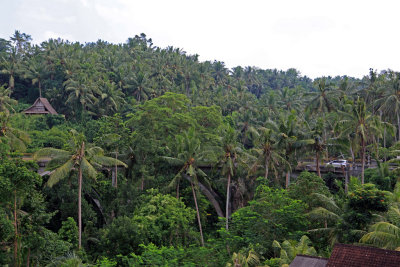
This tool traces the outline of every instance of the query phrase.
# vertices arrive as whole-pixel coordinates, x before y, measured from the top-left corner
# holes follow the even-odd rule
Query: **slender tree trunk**
[[[224,217],[224,214],[221,209],[219,203],[221,203],[223,200],[220,199],[219,195],[214,192],[211,188],[208,188],[199,182],[198,183],[199,188],[201,191],[208,199],[213,206],[219,218],[220,217]],[[181,176],[187,180],[187,181],[192,182],[193,180],[191,177],[185,174],[184,174]]]
[[[197,217],[199,228],[201,240],[201,245],[204,246],[204,241],[201,222],[199,211],[199,209],[198,207],[196,195],[193,182],[191,182],[192,191],[195,204],[196,211],[197,215]]]
[[[142,173],[141,187],[141,191],[145,190],[144,189],[144,178]]]
[[[42,98],[41,85],[40,79],[38,82],[39,92],[39,97]]]
[[[386,148],[386,124],[384,127],[383,143],[383,147]],[[386,154],[386,150],[384,153],[384,161],[386,162],[387,159]]]
[[[355,165],[356,163],[355,158],[355,154],[351,144],[350,142],[350,151],[352,159],[352,173],[350,174],[354,175]],[[349,140],[351,143],[350,139]]]
[[[19,266],[18,257],[18,233],[17,214],[17,194],[15,189],[14,192],[14,208],[13,212],[14,218],[14,239],[14,256],[13,254],[14,260],[14,266]]]
[[[79,251],[81,249],[82,233],[82,225],[81,210],[82,190],[82,169],[80,164],[78,174],[78,247]],[[84,155],[85,144],[83,141],[82,143],[80,155],[80,160],[82,163],[82,159]]]
[[[228,224],[229,218],[229,210],[230,194],[230,186],[231,178],[231,174],[229,171],[228,175],[227,188],[226,206],[226,230],[230,229],[229,228]]]
[[[319,153],[320,152],[316,151],[316,168],[318,176],[321,178],[321,175],[319,163]]]
[[[82,172],[81,167],[79,167],[79,171],[78,190],[78,229],[78,249],[81,249],[81,239],[82,227],[81,210],[81,204],[82,186]]]
[[[267,156],[265,160],[265,180],[269,179],[268,178],[269,167],[268,169],[269,162],[269,156]]]
[[[364,184],[364,176],[365,160],[365,152],[366,150],[365,146],[365,142],[364,138],[362,138],[361,143],[361,150],[362,148],[361,155],[362,164],[361,175],[361,183]]]
[[[290,182],[290,173],[288,170],[286,173],[286,183],[285,181],[286,190],[289,186]]]
[[[115,164],[115,188],[119,187],[118,186],[118,173],[117,164]],[[116,161],[117,160],[118,152],[117,150],[115,157]]]
[[[349,181],[349,168],[347,165],[346,169],[345,182],[345,191],[346,195],[348,193]]]

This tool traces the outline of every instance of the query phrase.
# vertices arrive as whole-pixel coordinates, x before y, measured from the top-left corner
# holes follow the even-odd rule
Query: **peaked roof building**
[[[400,251],[396,251],[364,246],[360,246],[341,244],[335,244],[333,251],[326,267],[337,267],[341,266],[356,267],[400,267]]]
[[[34,103],[32,106],[22,112],[29,115],[38,114],[58,114],[55,109],[54,109],[46,98],[39,97]]]
[[[323,258],[305,255],[297,255],[290,265],[290,267],[325,267],[328,262],[328,260],[327,258]]]
[[[383,249],[372,247],[341,244],[335,244],[330,259],[301,255],[297,255],[290,265],[290,267],[366,267],[400,267],[400,251],[396,251]]]

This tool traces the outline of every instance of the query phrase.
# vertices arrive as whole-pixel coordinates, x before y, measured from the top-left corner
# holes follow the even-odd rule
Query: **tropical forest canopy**
[[[290,263],[298,253],[329,257],[334,243],[365,244],[388,249],[400,249],[400,189],[397,157],[400,153],[400,73],[392,70],[371,70],[361,79],[344,76],[310,79],[295,69],[281,70],[239,66],[229,69],[220,61],[199,62],[198,55],[189,55],[179,48],[155,46],[145,34],[129,38],[125,44],[113,44],[103,41],[82,44],[59,39],[51,39],[38,45],[33,44],[30,35],[17,31],[8,39],[0,39],[0,244],[0,264],[36,266],[141,266],[283,266]],[[31,106],[39,96],[47,99],[60,115],[26,115],[21,112]],[[338,168],[325,164],[334,159],[346,159],[349,164]],[[308,166],[311,172],[303,171]]]

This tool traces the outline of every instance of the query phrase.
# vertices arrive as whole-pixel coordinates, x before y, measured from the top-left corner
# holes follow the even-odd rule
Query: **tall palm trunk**
[[[348,177],[347,166],[345,167],[342,165],[341,167],[343,175],[344,175],[345,181],[345,192],[347,195],[348,191],[348,182],[349,184]]]
[[[286,173],[286,179],[285,184],[286,190],[289,186],[290,182],[290,173],[288,170]]]
[[[39,96],[41,99],[42,97],[41,84],[40,80],[38,80]]]
[[[269,167],[268,169],[269,162],[269,156],[266,156],[265,163],[265,180],[269,179],[268,178]]]
[[[362,149],[361,154],[362,165],[361,174],[361,183],[364,184],[364,176],[365,160],[365,150],[366,152],[365,141],[363,137],[362,136],[361,145],[361,151]]]
[[[114,185],[116,189],[118,186],[118,171],[117,164],[115,164],[115,185]],[[118,156],[118,152],[117,150],[115,157],[116,161]]]
[[[319,153],[320,152],[316,151],[316,168],[318,176],[321,178],[321,175],[319,161],[320,161],[319,157]]]
[[[78,249],[81,249],[82,226],[81,209],[82,189],[82,169],[80,164],[78,174]],[[80,154],[80,161],[82,161],[84,150],[85,144],[83,141],[82,144]]]
[[[196,195],[193,182],[191,182],[192,191],[195,204],[196,211],[197,215],[197,217],[199,228],[201,240],[201,245],[204,246],[204,241],[202,229],[202,226],[199,212],[199,208],[198,207]]]
[[[18,257],[18,233],[17,216],[17,194],[15,189],[14,191],[14,208],[13,212],[14,218],[14,239],[14,266],[19,266]]]
[[[228,230],[229,226],[228,227],[229,214],[229,210],[230,194],[230,186],[231,178],[231,174],[229,171],[228,175],[227,188],[226,206],[226,230]]]

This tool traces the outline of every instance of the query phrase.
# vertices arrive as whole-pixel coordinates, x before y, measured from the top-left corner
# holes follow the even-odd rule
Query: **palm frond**
[[[87,175],[90,178],[95,179],[97,174],[97,172],[95,168],[89,162],[86,158],[83,158],[81,161],[80,165],[81,171],[82,169],[83,174]]]
[[[95,163],[102,166],[106,166],[108,167],[117,165],[118,166],[122,166],[126,168],[127,168],[127,165],[123,162],[117,159],[105,156],[98,155],[94,155],[94,156],[90,158],[90,162],[93,163]]]
[[[48,186],[51,187],[56,184],[61,180],[67,177],[73,168],[75,163],[73,163],[75,162],[71,159],[64,164],[58,168],[51,174],[47,183]]]
[[[184,165],[184,161],[180,159],[171,157],[163,156],[164,157],[160,157],[165,160],[170,164],[174,166],[182,166]]]
[[[35,159],[33,160],[38,160],[52,158],[70,156],[72,156],[73,155],[69,152],[64,150],[52,148],[43,148],[36,152],[33,157]]]

